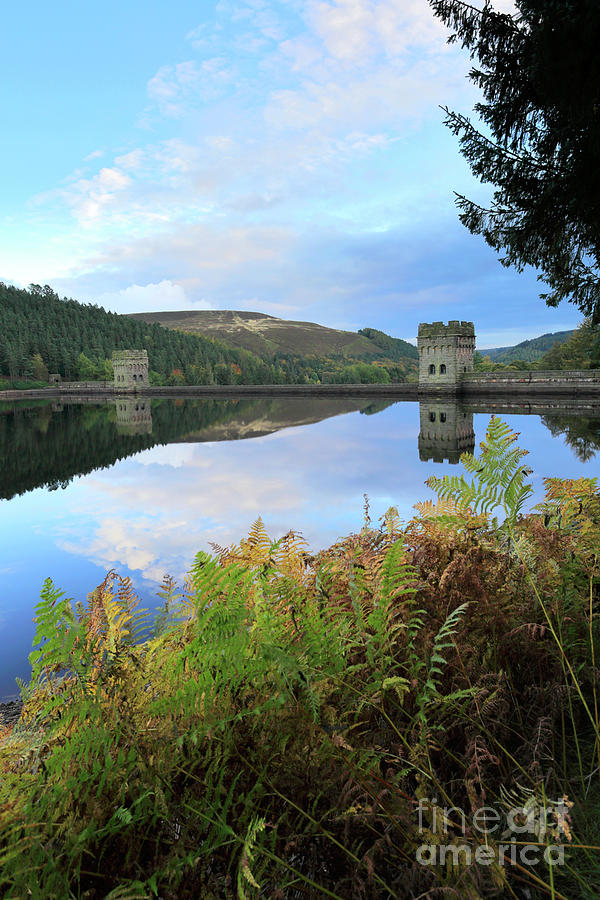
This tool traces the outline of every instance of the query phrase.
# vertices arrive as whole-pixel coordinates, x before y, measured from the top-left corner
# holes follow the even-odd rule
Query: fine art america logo
[[[490,866],[495,863],[501,865],[537,866],[542,861],[551,866],[564,864],[564,840],[572,841],[570,810],[572,803],[566,795],[556,801],[541,800],[531,794],[523,805],[505,805],[501,812],[492,807],[482,807],[469,817],[459,808],[438,806],[436,798],[420,800],[417,808],[419,833],[424,841],[416,851],[416,860],[423,866],[471,865]],[[470,842],[463,840],[468,834]]]

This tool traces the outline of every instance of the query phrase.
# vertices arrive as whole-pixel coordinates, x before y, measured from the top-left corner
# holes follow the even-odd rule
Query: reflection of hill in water
[[[281,399],[256,398],[153,400],[151,406],[146,398],[118,398],[112,402],[40,402],[36,405],[7,404],[0,408],[0,498],[8,499],[39,487],[54,489],[65,486],[73,477],[113,465],[117,461],[161,443],[230,440],[267,434],[290,426],[310,424],[332,416],[354,411],[372,412],[374,404],[367,398],[335,397],[316,400],[302,397]]]
[[[342,396],[315,399],[311,397],[202,399],[172,399],[120,398],[102,403],[70,399],[62,402],[39,401],[36,405],[0,405],[0,500],[41,487],[55,489],[66,485],[73,477],[111,466],[117,461],[159,444],[238,440],[270,434],[284,428],[311,424],[333,416],[356,411],[373,415],[392,404],[381,399]],[[475,407],[446,399],[429,399],[420,403],[419,457],[424,461],[459,463],[460,453],[474,447],[473,412],[491,412],[491,408]],[[600,448],[600,410],[554,410],[548,415],[537,407],[533,409],[506,409],[511,413],[537,414],[554,437],[564,435],[565,441],[582,462],[592,458]]]
[[[359,410],[367,414],[380,410],[392,404],[373,403],[364,398],[338,397],[324,397],[315,402],[314,398],[294,397],[285,399],[258,399],[242,408],[241,403],[233,419],[214,423],[204,428],[200,428],[178,439],[181,442],[229,441],[265,436],[285,428],[312,424],[334,416]]]

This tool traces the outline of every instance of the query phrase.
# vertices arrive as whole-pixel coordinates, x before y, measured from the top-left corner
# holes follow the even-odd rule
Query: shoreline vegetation
[[[165,898],[401,898],[594,898],[600,891],[600,704],[597,667],[600,570],[600,494],[596,479],[546,479],[546,500],[524,515],[531,489],[524,451],[507,425],[493,416],[479,455],[463,454],[465,474],[428,479],[438,499],[417,504],[415,517],[404,525],[393,508],[373,524],[366,499],[362,530],[313,555],[296,532],[272,542],[259,519],[240,545],[198,553],[183,587],[166,576],[159,593],[164,606],[151,624],[128,580],[111,571],[83,605],[75,605],[48,578],[37,607],[31,683],[21,685],[23,710],[18,724],[0,728],[0,892],[5,897]]]

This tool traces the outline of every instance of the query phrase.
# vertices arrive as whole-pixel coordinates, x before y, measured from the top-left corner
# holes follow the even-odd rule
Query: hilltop
[[[247,350],[265,359],[278,355],[293,355],[301,357],[336,358],[369,362],[386,359],[391,362],[418,358],[417,348],[403,340],[390,337],[383,332],[368,328],[355,332],[331,328],[311,322],[286,320],[257,312],[224,310],[161,312],[131,314],[131,318],[181,331],[199,334],[221,340],[234,347]]]

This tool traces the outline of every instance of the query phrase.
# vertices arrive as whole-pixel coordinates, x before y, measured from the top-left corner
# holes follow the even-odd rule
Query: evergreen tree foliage
[[[553,346],[539,361],[539,367],[551,370],[574,370],[600,367],[600,327],[592,325],[589,320],[585,320],[570,336],[567,341]]]
[[[199,336],[182,333],[106,311],[98,306],[60,298],[49,286],[31,285],[28,291],[0,284],[0,372],[12,377],[43,377],[48,371],[59,374],[67,380],[97,380],[112,379],[111,359],[113,350],[132,349],[147,349],[154,383],[173,384],[193,384],[212,383],[212,370],[221,372],[221,383],[273,383],[272,367],[248,351],[234,349],[219,341]]]
[[[488,356],[493,362],[510,363],[516,360],[532,363],[538,360],[553,347],[564,342],[573,334],[573,330],[545,334],[533,339],[522,341],[518,345],[484,350],[484,355]]]
[[[551,291],[540,295],[552,307],[567,299],[595,322],[600,321],[600,54],[600,6],[596,0],[516,0],[515,15],[497,13],[489,0],[479,9],[461,0],[429,0],[434,12],[453,32],[449,41],[462,43],[476,63],[469,73],[470,80],[482,91],[484,100],[474,106],[484,126],[479,128],[463,115],[446,109],[446,123],[459,139],[461,150],[478,179],[495,186],[490,208],[483,208],[460,194],[456,197],[462,223],[473,233],[481,234],[490,246],[502,254],[499,261],[520,271],[528,264],[537,268]]]
[[[387,357],[392,360],[397,361],[405,360],[407,358],[418,359],[418,351],[415,346],[401,339],[392,337],[384,332],[374,328],[366,327],[368,328],[359,329],[358,333],[368,338],[385,351]]]

